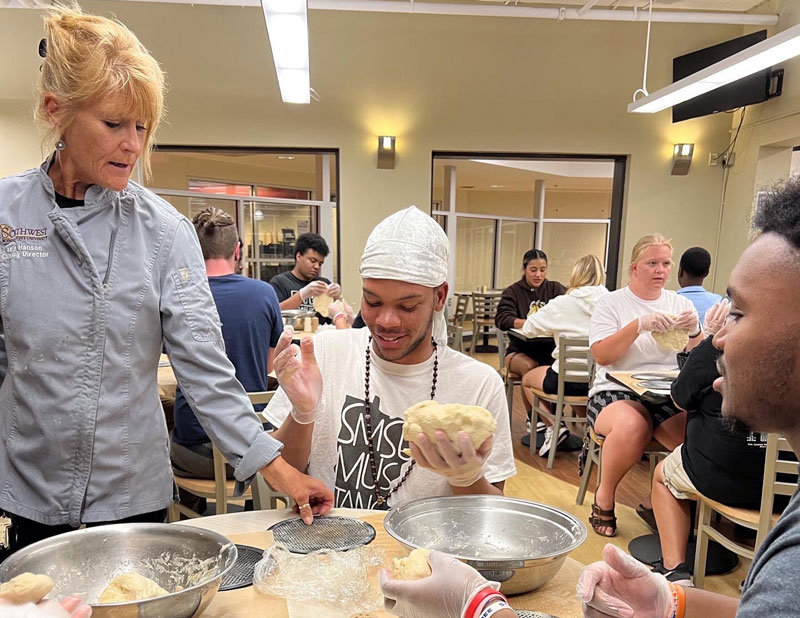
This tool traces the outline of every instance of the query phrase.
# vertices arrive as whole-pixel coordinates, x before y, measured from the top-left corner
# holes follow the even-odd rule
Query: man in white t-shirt
[[[446,281],[449,246],[446,236],[433,219],[412,206],[387,218],[370,234],[362,259],[363,294],[361,312],[368,328],[324,332],[303,341],[298,355],[297,346],[290,346],[291,333],[288,328],[276,350],[275,367],[281,387],[264,412],[270,422],[279,427],[274,436],[284,442],[283,458],[333,488],[337,507],[386,509],[418,498],[455,494],[501,494],[504,481],[515,473],[507,409],[502,382],[494,369],[447,347],[443,311],[448,289]],[[465,434],[461,436],[461,455],[442,434],[436,445],[426,439],[410,445],[411,457],[402,451],[410,446],[402,438],[403,413],[412,405],[430,398],[442,403],[478,404],[490,411],[498,423],[495,435],[475,449]]]

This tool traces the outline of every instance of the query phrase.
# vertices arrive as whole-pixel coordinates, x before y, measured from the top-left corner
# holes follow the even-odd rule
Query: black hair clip
[[[39,43],[38,48],[38,53],[42,58],[46,58],[47,54],[47,42],[46,38],[42,38]]]

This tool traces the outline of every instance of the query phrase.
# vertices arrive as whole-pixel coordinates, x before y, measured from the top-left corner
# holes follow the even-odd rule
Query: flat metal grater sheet
[[[246,587],[253,584],[254,569],[257,562],[261,560],[263,556],[264,550],[251,546],[236,544],[237,552],[238,550],[237,559],[232,568],[222,577],[219,589],[221,591],[231,590]]]
[[[328,549],[344,551],[370,543],[377,536],[374,527],[368,523],[357,519],[338,516],[315,517],[313,524],[309,525],[304,524],[300,518],[282,521],[268,528],[273,532],[275,541],[284,544],[291,553],[305,554],[321,549]]]
[[[517,614],[520,618],[557,618],[549,614],[534,611],[520,610],[515,610]]]

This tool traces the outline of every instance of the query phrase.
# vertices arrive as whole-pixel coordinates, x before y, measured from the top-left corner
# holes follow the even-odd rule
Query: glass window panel
[[[201,193],[234,195],[248,197],[252,196],[252,186],[248,184],[237,184],[221,182],[189,179],[188,183],[189,187],[189,191]]]
[[[443,215],[435,214],[433,216],[434,219],[445,232],[446,234],[447,230],[447,215]]]
[[[247,276],[267,281],[277,274],[292,269],[294,262],[293,249],[298,235],[307,232],[318,232],[317,207],[247,202],[243,205],[245,212],[244,219],[250,224],[243,236],[248,264]]]
[[[258,186],[256,188],[256,196],[263,197],[289,199],[302,199],[304,200],[311,199],[311,191],[307,190],[282,188],[278,187]]]
[[[521,278],[523,256],[525,252],[533,248],[535,224],[530,222],[510,221],[500,221],[500,249],[497,288],[504,289]]]
[[[548,268],[547,279],[555,281],[559,281],[568,287],[573,266],[578,259],[588,254],[594,254],[605,264],[607,225],[602,223],[549,223],[545,222],[543,228],[542,249],[548,254]]]
[[[457,217],[457,226],[455,291],[470,291],[478,289],[484,286],[488,289],[492,288],[494,257],[495,227],[495,221],[491,219],[482,219],[466,217]]]
[[[161,196],[166,200],[172,204],[179,212],[191,220],[199,212],[208,207],[215,207],[227,212],[238,225],[236,213],[236,204],[235,200],[216,199],[212,197],[204,197],[200,198],[190,197]]]

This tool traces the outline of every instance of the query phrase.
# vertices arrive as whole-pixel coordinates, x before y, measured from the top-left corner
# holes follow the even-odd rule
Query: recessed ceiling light
[[[293,160],[297,157],[294,156],[284,155],[278,155],[277,158],[281,160]]]
[[[491,186],[490,184],[490,188],[502,188],[505,186],[503,185],[492,184]]]
[[[465,189],[473,189],[476,187],[473,185],[463,185],[458,188]]]

